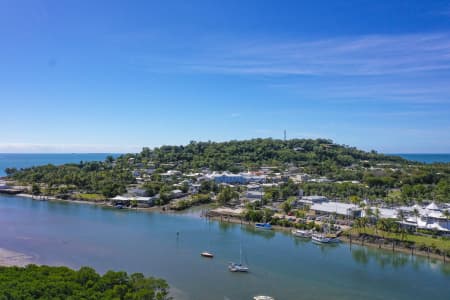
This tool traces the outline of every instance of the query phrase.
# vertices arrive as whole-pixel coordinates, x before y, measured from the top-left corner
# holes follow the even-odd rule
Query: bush
[[[66,267],[56,267],[29,265],[25,268],[17,267],[0,267],[0,299],[111,299],[129,299],[168,300],[169,286],[164,280],[151,277],[145,277],[141,273],[136,273],[129,276],[126,272],[120,272],[108,271],[104,276],[98,275],[94,269],[87,267],[82,267],[78,271],[70,269]]]

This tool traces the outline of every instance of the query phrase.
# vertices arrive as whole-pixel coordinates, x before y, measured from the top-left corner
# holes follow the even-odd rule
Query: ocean
[[[26,154],[0,153],[0,176],[5,176],[5,168],[25,168],[34,166],[50,164],[59,165],[67,163],[78,163],[81,161],[103,161],[109,154],[115,157],[120,154],[100,153],[78,153],[66,154],[68,153],[60,154]]]
[[[389,154],[387,155],[392,155],[399,156],[405,159],[429,164],[434,163],[449,163],[450,161],[450,153],[436,154],[423,154],[415,153],[413,154]]]

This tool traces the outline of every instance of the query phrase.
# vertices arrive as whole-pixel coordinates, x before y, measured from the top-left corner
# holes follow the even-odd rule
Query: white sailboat
[[[242,264],[242,246],[241,244],[240,251],[240,262],[238,263],[230,262],[228,268],[230,272],[248,272],[249,270],[248,266]]]
[[[260,295],[258,296],[253,297],[254,300],[275,300],[274,298],[269,296]]]

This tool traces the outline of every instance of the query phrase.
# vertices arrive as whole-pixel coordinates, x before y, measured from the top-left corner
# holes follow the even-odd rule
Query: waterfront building
[[[354,218],[361,217],[362,213],[362,209],[357,205],[337,202],[322,202],[320,203],[315,203],[311,206],[310,210],[315,212],[316,215],[327,215],[334,214],[350,218]]]

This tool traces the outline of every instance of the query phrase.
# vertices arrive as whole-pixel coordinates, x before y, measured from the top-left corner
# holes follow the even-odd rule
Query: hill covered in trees
[[[274,173],[293,173],[289,171],[308,174],[314,177],[325,177],[333,181],[359,181],[360,185],[328,183],[305,183],[300,186],[309,194],[322,194],[336,197],[347,197],[353,194],[362,197],[387,197],[391,189],[398,189],[401,197],[410,199],[431,198],[443,201],[450,196],[450,164],[425,164],[408,161],[399,157],[380,154],[374,151],[368,152],[344,145],[338,145],[327,139],[294,139],[285,141],[272,139],[251,139],[253,140],[218,142],[192,142],[183,146],[163,146],[152,149],[146,147],[139,153],[122,155],[116,159],[109,157],[103,162],[91,162],[58,166],[51,165],[41,166],[21,170],[11,169],[5,170],[10,178],[25,184],[45,184],[46,194],[63,193],[68,190],[102,194],[106,197],[112,197],[125,192],[127,186],[136,182],[132,172],[136,170],[143,172],[152,169],[151,184],[152,191],[170,190],[169,182],[163,181],[159,175],[169,170],[178,170],[184,173],[196,172],[206,168],[212,171],[225,171],[238,172],[250,170],[257,170],[264,166],[271,166]]]
[[[252,139],[252,140],[221,142],[197,142],[193,141],[184,146],[164,146],[154,149],[146,148],[137,156],[141,159],[154,161],[160,163],[176,163],[182,169],[186,170],[207,167],[213,170],[234,170],[264,166],[282,166],[288,163],[300,166],[316,166],[327,163],[333,166],[342,167],[349,166],[353,163],[367,160],[373,163],[380,162],[389,162],[402,163],[407,162],[399,157],[382,155],[375,152],[365,152],[349,146],[334,144],[331,140],[323,139],[294,139],[285,141],[272,139]]]

